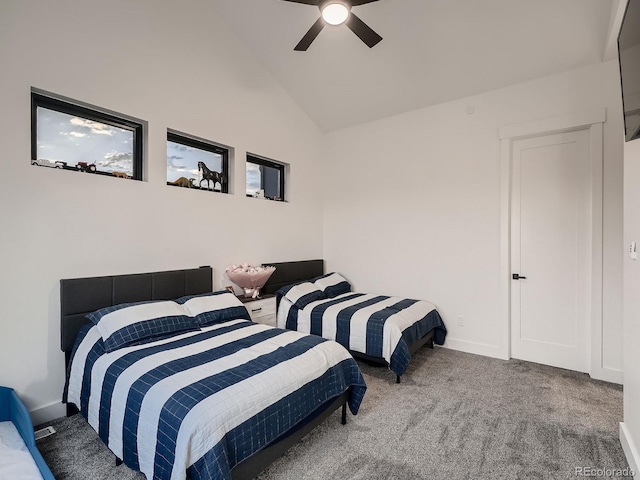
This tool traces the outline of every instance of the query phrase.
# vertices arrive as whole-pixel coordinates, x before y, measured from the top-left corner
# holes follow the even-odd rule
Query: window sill
[[[246,194],[246,198],[250,198],[258,200],[267,200],[272,202],[283,203],[289,203],[285,200],[273,199],[274,198],[264,197],[256,197],[252,195]]]

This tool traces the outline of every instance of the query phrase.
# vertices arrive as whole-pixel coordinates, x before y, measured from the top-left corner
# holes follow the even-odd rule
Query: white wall
[[[310,120],[251,55],[239,44],[206,0],[113,0],[107,3],[94,0],[60,0],[53,2],[30,0],[0,0],[0,131],[2,135],[2,172],[0,184],[0,385],[14,386],[38,421],[47,419],[63,410],[49,405],[59,405],[64,378],[63,355],[59,348],[59,279],[66,278],[186,268],[209,264],[215,268],[215,287],[221,286],[223,268],[230,263],[276,261],[316,258],[322,256],[321,191],[318,183],[317,157],[322,136]],[[147,181],[138,182],[30,166],[30,90],[32,86],[149,121]],[[235,147],[233,195],[223,195],[166,186],[166,132],[168,127]],[[244,197],[244,154],[248,151],[291,164],[287,204]]]
[[[636,472],[640,472],[640,454],[638,450],[640,446],[640,383],[639,369],[640,361],[640,350],[638,346],[640,339],[640,260],[635,260],[625,253],[624,258],[624,291],[623,295],[624,331],[623,358],[624,372],[624,421],[620,427],[620,439],[630,466]],[[635,140],[624,144],[624,247],[627,252],[632,241],[640,243],[640,171],[640,140]],[[629,110],[640,109],[640,70],[636,61],[640,52],[640,44],[621,50],[620,56],[625,68],[625,107]],[[627,132],[631,133],[639,121],[638,114],[627,117]]]
[[[640,349],[638,345],[640,338],[640,260],[633,260],[625,254],[624,267],[624,399],[624,422],[621,426],[621,439],[630,466],[638,473],[640,466],[640,456],[638,450],[640,443],[640,378],[637,371],[640,364]],[[624,239],[626,249],[633,240],[640,244],[640,212],[638,208],[640,204],[640,139],[625,144],[624,153]]]
[[[500,298],[500,157],[499,127],[596,108],[607,108],[607,121],[604,125],[604,271],[603,314],[604,318],[602,368],[609,380],[621,381],[622,307],[622,145],[620,139],[622,120],[617,61],[593,66],[402,114],[329,134],[325,153],[324,254],[328,269],[342,271],[360,291],[379,292],[427,299],[438,305],[449,331],[447,346],[492,356],[503,356],[506,349]],[[464,315],[464,327],[457,326],[457,315]]]
[[[563,114],[591,106],[606,107],[609,120],[605,125],[604,154],[604,344],[602,366],[615,374],[621,369],[622,171],[621,121],[617,65],[609,63],[553,76],[335,132],[324,139],[310,120],[233,36],[206,0],[115,0],[107,4],[93,0],[0,0],[0,95],[3,154],[0,197],[0,384],[14,386],[38,419],[49,419],[60,399],[63,379],[63,356],[59,349],[59,279],[191,267],[210,263],[215,268],[215,286],[223,286],[222,271],[228,263],[327,258],[327,268],[342,271],[361,290],[427,298],[437,304],[449,326],[449,346],[493,355],[501,350],[499,287],[500,155],[497,131],[500,126]],[[149,121],[147,181],[135,182],[30,166],[29,89],[33,86]],[[235,147],[231,195],[210,194],[165,186],[165,134],[168,127]],[[249,151],[292,164],[287,205],[244,198],[244,153]],[[465,315],[465,327],[456,327],[456,315]],[[324,211],[324,226],[316,220]]]

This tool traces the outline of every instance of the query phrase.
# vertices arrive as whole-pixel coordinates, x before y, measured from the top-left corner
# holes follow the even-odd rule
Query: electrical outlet
[[[457,325],[462,327],[463,325],[464,327],[464,316],[462,315],[458,315],[457,318]]]

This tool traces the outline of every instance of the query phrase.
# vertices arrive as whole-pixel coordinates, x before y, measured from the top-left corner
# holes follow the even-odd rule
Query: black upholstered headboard
[[[324,262],[321,258],[317,260],[311,260],[287,262],[275,263],[265,263],[262,265],[271,265],[276,267],[276,269],[267,282],[261,291],[266,294],[273,294],[280,288],[287,285],[304,281],[324,274]]]
[[[102,308],[123,303],[153,300],[169,300],[178,298],[185,295],[191,295],[211,292],[213,283],[212,278],[212,268],[208,266],[193,269],[137,274],[71,279],[62,279],[60,283],[61,291],[61,348],[68,356],[73,348],[76,336],[81,327],[88,323],[85,315]]]

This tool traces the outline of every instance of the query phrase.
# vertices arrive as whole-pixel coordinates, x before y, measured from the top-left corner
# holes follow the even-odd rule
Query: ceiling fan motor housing
[[[351,11],[351,5],[348,1],[344,0],[320,0],[318,4],[318,6],[321,12],[323,11],[325,7],[331,4],[338,4],[342,5],[346,7],[348,11]]]

